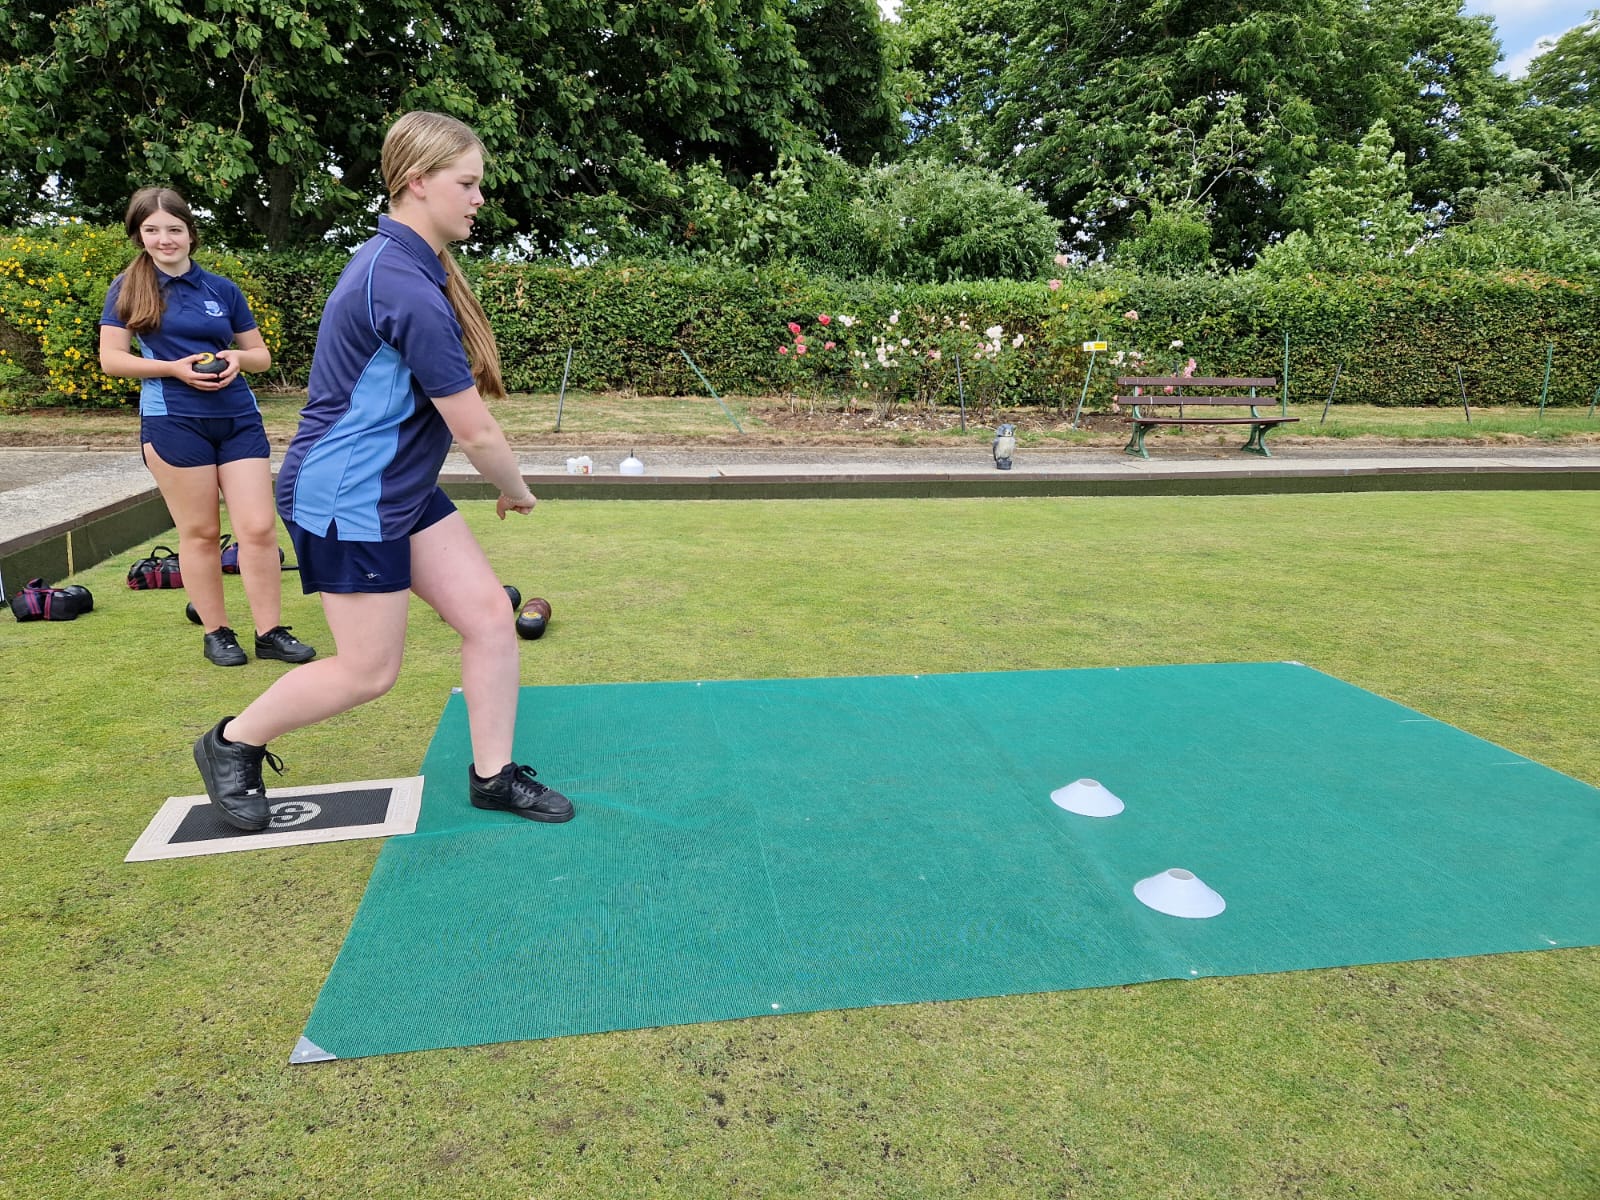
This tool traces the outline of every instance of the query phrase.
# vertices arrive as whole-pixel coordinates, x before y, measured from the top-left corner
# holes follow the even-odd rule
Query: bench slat
[[[1175,386],[1221,387],[1238,387],[1277,388],[1279,380],[1275,377],[1205,377],[1163,376],[1151,377],[1126,376],[1117,378],[1116,382],[1119,387]]]
[[[1298,422],[1300,418],[1278,416],[1246,417],[1153,417],[1140,416],[1130,418],[1135,425],[1272,425]]]
[[[1112,397],[1117,404],[1125,406],[1140,405],[1144,406],[1188,404],[1193,405],[1276,406],[1280,403],[1276,397],[1268,397],[1193,395],[1159,395],[1119,396]]]

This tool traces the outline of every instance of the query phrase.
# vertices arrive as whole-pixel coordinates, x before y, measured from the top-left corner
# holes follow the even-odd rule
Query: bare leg
[[[402,662],[410,593],[402,591],[386,593],[322,594],[323,607],[335,644],[335,654],[295,667],[284,674],[223,730],[225,739],[261,746],[285,733],[315,723],[381,696],[395,684]]]
[[[514,622],[505,593],[485,555],[459,513],[454,513],[412,537],[412,583],[415,592],[461,635],[462,685],[467,708],[475,771],[481,776],[491,776],[511,762],[520,678],[518,647]]]
[[[256,633],[264,633],[281,624],[281,570],[278,556],[277,521],[268,458],[253,458],[231,461],[218,468],[219,481],[239,550],[240,573]]]
[[[155,480],[177,528],[179,561],[185,588],[207,633],[228,624],[220,566],[220,508],[218,499],[219,475],[216,466],[176,467],[165,462],[150,443],[142,444],[144,459]]]

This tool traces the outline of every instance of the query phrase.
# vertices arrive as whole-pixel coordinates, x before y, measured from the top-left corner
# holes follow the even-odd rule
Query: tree
[[[1282,210],[1312,168],[1338,146],[1354,146],[1376,118],[1388,119],[1411,172],[1414,202],[1428,208],[1489,172],[1511,145],[1498,123],[1512,101],[1511,87],[1492,72],[1499,51],[1488,19],[1463,17],[1459,0],[1270,0],[1246,6],[1230,0],[1080,0],[1068,6],[1044,0],[905,0],[902,87],[912,96],[912,151],[989,170],[1042,196],[1091,258],[1114,245],[1152,205],[1189,207],[1211,224],[1216,252],[1227,262],[1243,263],[1286,228]]]
[[[907,281],[926,282],[1004,278],[1024,280],[1040,278],[1056,249],[1060,227],[1041,202],[979,170],[926,162],[906,162],[868,170],[850,209],[862,252],[859,274],[878,274]]]
[[[592,0],[373,1],[357,6],[326,0],[78,0],[52,9],[0,0],[0,21],[14,49],[0,69],[0,198],[10,223],[29,215],[50,180],[79,216],[113,220],[136,185],[170,181],[211,213],[224,236],[241,244],[290,245],[365,230],[381,188],[377,161],[383,130],[401,111],[429,107],[463,118],[479,131],[491,156],[491,201],[481,231],[490,242],[519,236],[535,249],[554,250],[589,236],[594,197],[611,197],[613,213],[648,223],[668,177],[714,156],[736,180],[773,169],[781,157],[814,153],[825,142],[866,156],[882,146],[894,114],[884,100],[885,50],[869,0],[813,0],[792,8],[775,0],[709,0],[684,8],[668,0],[610,3]]]
[[[1592,11],[1586,23],[1563,34],[1550,48],[1532,60],[1523,82],[1524,102],[1519,118],[1525,142],[1542,153],[1545,168],[1569,188],[1573,178],[1592,178],[1600,173],[1600,11]]]
[[[1449,226],[1417,256],[1423,266],[1439,265],[1448,269],[1487,270],[1532,269],[1558,275],[1592,275],[1600,271],[1600,201],[1591,182],[1577,182],[1569,189],[1536,190],[1535,183],[1494,185],[1471,197],[1469,218]]]
[[[1313,169],[1286,209],[1286,215],[1298,226],[1283,241],[1264,248],[1257,260],[1258,268],[1271,275],[1296,275],[1318,270],[1368,269],[1392,261],[1418,248],[1427,219],[1416,208],[1403,154],[1397,150],[1386,122],[1375,121],[1357,148],[1338,147],[1326,163]]]

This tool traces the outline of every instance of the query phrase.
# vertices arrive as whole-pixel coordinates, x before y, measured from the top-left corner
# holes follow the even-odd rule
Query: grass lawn
[[[188,747],[199,731],[257,695],[278,664],[223,671],[204,664],[179,593],[127,591],[120,559],[80,573],[98,607],[76,623],[0,626],[0,688],[9,701],[0,772],[0,946],[7,1015],[0,1031],[0,1195],[26,1198],[683,1197],[1089,1198],[1481,1196],[1589,1200],[1600,1194],[1600,951],[1589,948],[777,1017],[290,1067],[286,1060],[349,924],[380,846],[366,841],[131,865],[120,860],[165,796],[199,790]],[[1600,785],[1600,594],[1593,584],[1600,495],[1580,491],[1107,499],[550,503],[501,525],[483,502],[463,506],[506,582],[553,601],[551,633],[522,651],[525,684],[930,672],[1296,659]],[[419,605],[400,685],[378,703],[280,740],[290,783],[414,774],[455,675],[448,630]],[[319,607],[287,578],[286,619],[306,641],[331,649]],[[1317,712],[1282,712],[1285,740],[1316,739]]]
[[[817,442],[912,445],[987,444],[999,419],[1016,423],[1022,445],[1121,446],[1128,438],[1128,422],[1109,413],[1085,413],[1076,428],[1070,426],[1072,407],[1005,409],[986,414],[969,410],[964,432],[956,408],[929,410],[903,404],[880,421],[866,405],[843,411],[835,404],[793,402],[777,397],[664,397],[572,392],[562,396],[520,394],[490,405],[513,444],[631,444],[714,443],[765,445]],[[1334,404],[1324,418],[1321,401],[1290,405],[1298,421],[1271,434],[1273,446],[1307,440],[1454,441],[1487,444],[1600,440],[1600,412],[1591,417],[1586,407],[1538,410],[1537,406],[1474,408],[1470,422],[1460,407],[1387,407]],[[6,409],[0,405],[0,445],[135,445],[139,433],[135,410]],[[261,406],[273,445],[282,449],[294,432],[303,393],[262,394]],[[1217,434],[1165,428],[1161,439],[1212,440]]]

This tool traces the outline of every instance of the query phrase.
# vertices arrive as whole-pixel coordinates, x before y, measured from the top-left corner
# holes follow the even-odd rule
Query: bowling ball
[[[519,589],[512,585],[503,585],[505,591],[510,601],[511,606],[514,611],[521,607],[521,595]]]
[[[516,628],[519,635],[526,640],[534,640],[543,636],[551,616],[551,609],[549,603],[540,597],[530,598],[521,608],[516,619]]]
[[[222,359],[211,353],[205,353],[191,364],[192,370],[198,373],[207,374],[220,374],[227,370],[228,364],[226,360]]]

